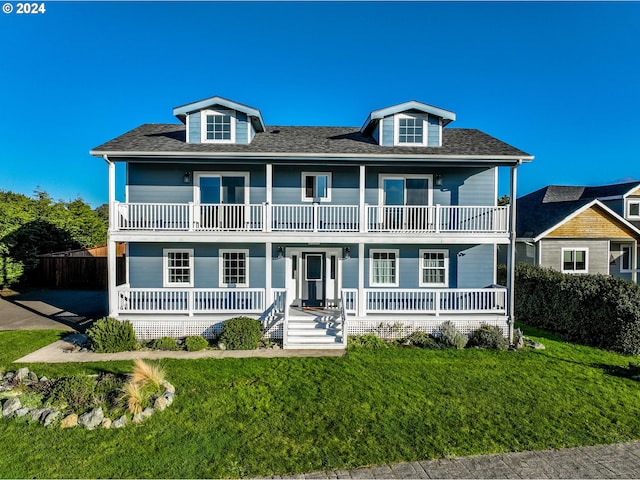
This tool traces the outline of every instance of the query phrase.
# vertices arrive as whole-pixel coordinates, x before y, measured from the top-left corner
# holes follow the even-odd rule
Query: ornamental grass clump
[[[130,376],[130,382],[142,386],[149,384],[153,386],[154,388],[159,389],[161,384],[165,379],[165,371],[161,366],[147,362],[141,359],[134,359],[134,369]]]
[[[141,413],[150,403],[151,392],[142,385],[131,382],[127,382],[122,389],[121,401],[129,412],[134,415]]]

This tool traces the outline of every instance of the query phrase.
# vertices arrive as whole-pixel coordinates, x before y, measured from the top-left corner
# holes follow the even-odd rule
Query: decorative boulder
[[[165,399],[167,403],[166,406],[170,406],[173,402],[174,398],[174,393],[167,391],[160,397]]]
[[[56,410],[52,409],[49,409],[46,413],[42,415],[41,419],[41,423],[46,427],[50,426],[56,419],[60,414],[60,412]]]
[[[7,418],[13,416],[16,411],[22,407],[20,400],[16,396],[5,401],[3,405],[2,412],[2,416]]]
[[[112,422],[111,427],[115,429],[119,428],[123,428],[127,423],[127,417],[123,415],[117,419]]]
[[[44,413],[49,411],[49,409],[45,408],[40,408],[32,410],[29,413],[30,418],[34,421],[39,422]]]
[[[20,382],[20,383],[27,379],[29,374],[29,368],[28,370],[27,366],[16,371],[15,375],[13,379],[14,382]]]
[[[107,418],[104,418],[101,423],[101,427],[105,429],[110,429],[112,425],[112,423],[111,419]]]
[[[30,409],[27,407],[23,407],[15,411],[14,415],[16,416],[14,417],[21,417],[25,416],[29,413]]]
[[[74,427],[78,425],[78,415],[74,413],[71,413],[63,419],[61,420],[60,427],[63,429],[70,428]]]
[[[78,423],[86,428],[86,429],[91,430],[101,425],[104,415],[102,409],[99,407],[78,417]]]
[[[158,411],[162,411],[165,410],[168,405],[168,401],[167,400],[164,396],[161,396],[155,399],[153,408]]]
[[[175,393],[175,388],[172,384],[165,380],[164,379],[161,383],[161,385],[166,389],[164,390],[172,393]]]

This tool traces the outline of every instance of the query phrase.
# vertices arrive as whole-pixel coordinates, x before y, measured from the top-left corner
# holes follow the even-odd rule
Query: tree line
[[[17,193],[0,190],[0,288],[26,282],[29,272],[37,265],[38,255],[50,253],[106,244],[108,220],[108,209],[106,204],[94,209],[80,198],[71,201],[53,200],[47,192],[37,189],[32,197]]]

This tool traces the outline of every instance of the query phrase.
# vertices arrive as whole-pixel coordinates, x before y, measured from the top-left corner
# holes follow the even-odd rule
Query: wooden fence
[[[53,257],[41,256],[39,260],[37,267],[29,273],[28,278],[29,285],[48,288],[86,289],[107,289],[107,278],[108,266],[106,257]],[[116,257],[117,276],[117,285],[126,283],[126,264],[125,257]]]

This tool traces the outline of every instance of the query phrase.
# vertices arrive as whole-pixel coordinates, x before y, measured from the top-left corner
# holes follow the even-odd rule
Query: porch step
[[[304,349],[315,348],[319,349],[324,348],[345,348],[342,339],[342,326],[335,323],[335,318],[326,319],[315,319],[307,317],[289,319],[287,336],[288,340],[288,344],[287,348],[292,349],[299,348]]]

